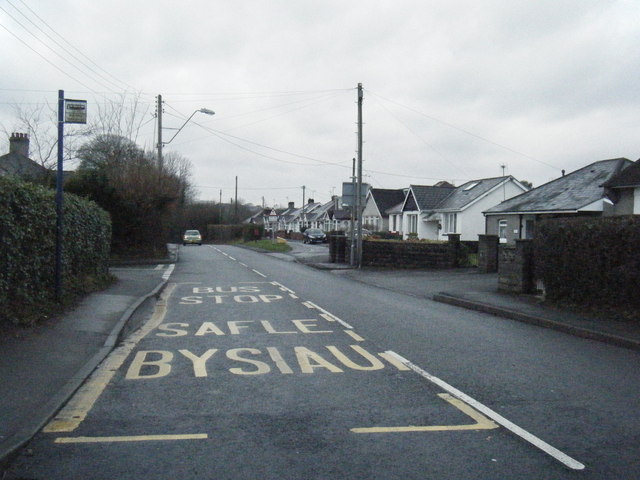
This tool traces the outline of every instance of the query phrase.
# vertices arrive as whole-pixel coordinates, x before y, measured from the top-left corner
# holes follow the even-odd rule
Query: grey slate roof
[[[410,192],[404,207],[404,211],[420,210],[421,211],[430,211],[436,208],[440,202],[444,200],[456,187],[439,187],[433,186],[411,185],[410,188]]]
[[[498,205],[487,210],[486,214],[541,212],[575,212],[603,198],[604,194],[603,184],[617,173],[626,165],[632,165],[631,161],[625,158],[619,158],[599,161],[577,170],[503,202]]]
[[[437,211],[446,210],[458,211],[462,209],[470,203],[487,193],[497,186],[511,178],[510,176],[497,177],[470,181],[454,189],[437,207]]]
[[[10,175],[20,177],[27,177],[36,178],[48,174],[49,171],[36,162],[25,156],[19,153],[13,152],[0,156],[0,175]]]
[[[640,186],[640,159],[633,164],[629,166],[608,180],[603,186],[609,188],[616,188],[635,187]]]
[[[385,211],[404,201],[405,193],[403,189],[388,189],[372,188],[370,191],[373,198],[381,214],[387,215]]]

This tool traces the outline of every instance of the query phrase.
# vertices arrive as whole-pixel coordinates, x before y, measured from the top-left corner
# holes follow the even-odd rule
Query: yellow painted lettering
[[[312,327],[317,327],[317,319],[301,319],[299,320],[291,320],[301,332],[306,333],[331,333],[334,331],[316,330],[311,330]]]
[[[256,367],[256,369],[247,371],[241,368],[230,368],[229,372],[239,375],[254,375],[265,374],[270,371],[270,366],[264,362],[252,359],[244,358],[239,355],[244,352],[254,355],[260,355],[261,353],[260,349],[246,348],[238,348],[236,349],[232,349],[227,351],[226,355],[229,359],[250,364]]]
[[[184,327],[188,327],[190,325],[186,323],[167,323],[165,324],[160,324],[157,328],[163,332],[168,332],[166,333],[156,333],[156,336],[167,337],[171,337],[184,336],[188,334],[187,330],[176,328],[174,326]]]
[[[239,324],[246,323],[254,323],[254,321],[252,320],[247,320],[243,321],[231,321],[227,322],[229,330],[231,334],[241,334],[240,329],[244,329],[249,328],[245,325],[241,325]]]
[[[195,355],[188,350],[184,349],[180,349],[179,352],[180,353],[187,358],[192,361],[194,372],[194,377],[207,377],[206,362],[218,349],[210,349],[206,351],[203,355],[199,357]]]
[[[216,287],[216,292],[221,293],[234,293],[238,292],[238,288],[236,287]]]
[[[272,326],[270,321],[264,320],[261,321],[261,322],[267,332],[271,334],[291,334],[298,333],[295,331],[276,331],[274,327]]]
[[[325,368],[334,373],[338,373],[343,372],[343,370],[329,362],[321,356],[305,347],[295,347],[294,350],[301,369],[302,373],[313,373],[315,368]]]
[[[189,296],[185,297],[181,297],[180,304],[186,305],[190,305],[199,304],[203,303],[202,297],[194,296]]]
[[[384,365],[381,361],[361,347],[357,345],[351,345],[350,347],[359,354],[366,359],[369,365],[364,366],[356,363],[351,360],[336,347],[334,346],[328,346],[326,347],[341,363],[347,367],[355,370],[370,371],[383,369]]]
[[[267,347],[267,351],[269,355],[274,362],[276,366],[282,374],[292,374],[293,371],[286,362],[285,362],[278,349],[274,347]]]
[[[214,298],[216,304],[220,304],[223,303],[223,298],[225,298],[229,296],[227,295],[209,295],[210,298]]]
[[[256,303],[259,301],[257,297],[250,295],[238,295],[233,297],[235,302],[240,303]]]
[[[137,352],[135,357],[128,369],[125,378],[128,379],[147,379],[164,377],[170,373],[171,369],[171,362],[173,358],[173,353],[168,351],[161,351],[141,351]],[[154,371],[151,373],[142,373],[144,366],[149,367],[154,367],[145,369],[145,371],[152,370]],[[149,357],[158,356],[159,354],[160,358],[152,361]]]
[[[270,303],[274,301],[281,300],[283,297],[279,295],[259,295],[260,300],[261,300],[265,303]]]
[[[210,287],[194,287],[193,289],[193,293],[198,294],[211,293],[215,293],[215,292],[214,288]]]
[[[225,335],[223,331],[212,322],[203,322],[202,324],[195,334],[195,336],[203,336],[208,334]]]

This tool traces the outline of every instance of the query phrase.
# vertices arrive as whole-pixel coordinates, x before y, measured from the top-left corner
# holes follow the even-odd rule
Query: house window
[[[409,214],[408,216],[407,214],[408,222],[408,233],[417,233],[418,225],[418,215],[416,214]]]
[[[498,230],[499,242],[502,243],[507,243],[507,220],[503,219],[498,221]]]
[[[457,213],[451,213],[447,214],[444,214],[444,233],[456,233],[457,229]]]

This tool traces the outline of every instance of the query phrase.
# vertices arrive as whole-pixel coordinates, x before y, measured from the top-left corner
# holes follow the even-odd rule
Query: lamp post
[[[157,146],[158,154],[158,162],[160,173],[163,169],[163,159],[162,150],[163,146],[168,144],[175,138],[191,119],[196,113],[203,113],[211,116],[215,114],[215,112],[209,109],[205,108],[198,109],[193,112],[182,125],[177,130],[173,137],[166,142],[162,141],[162,98],[159,94],[158,99],[158,108],[157,112],[158,122],[158,142]]]

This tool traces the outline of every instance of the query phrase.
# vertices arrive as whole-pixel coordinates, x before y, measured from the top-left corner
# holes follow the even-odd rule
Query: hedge
[[[25,323],[25,312],[36,310],[44,303],[55,301],[55,266],[56,220],[55,191],[47,188],[6,177],[0,177],[0,284],[0,320]],[[71,194],[65,194],[64,200],[63,259],[62,280],[64,285],[77,284],[90,277],[107,279],[108,269],[111,234],[111,224],[108,214],[94,203]]]
[[[552,219],[543,221],[538,225],[534,242],[535,275],[544,282],[547,297],[551,300],[560,300],[584,305],[640,307],[640,217],[636,216],[571,219]]]

